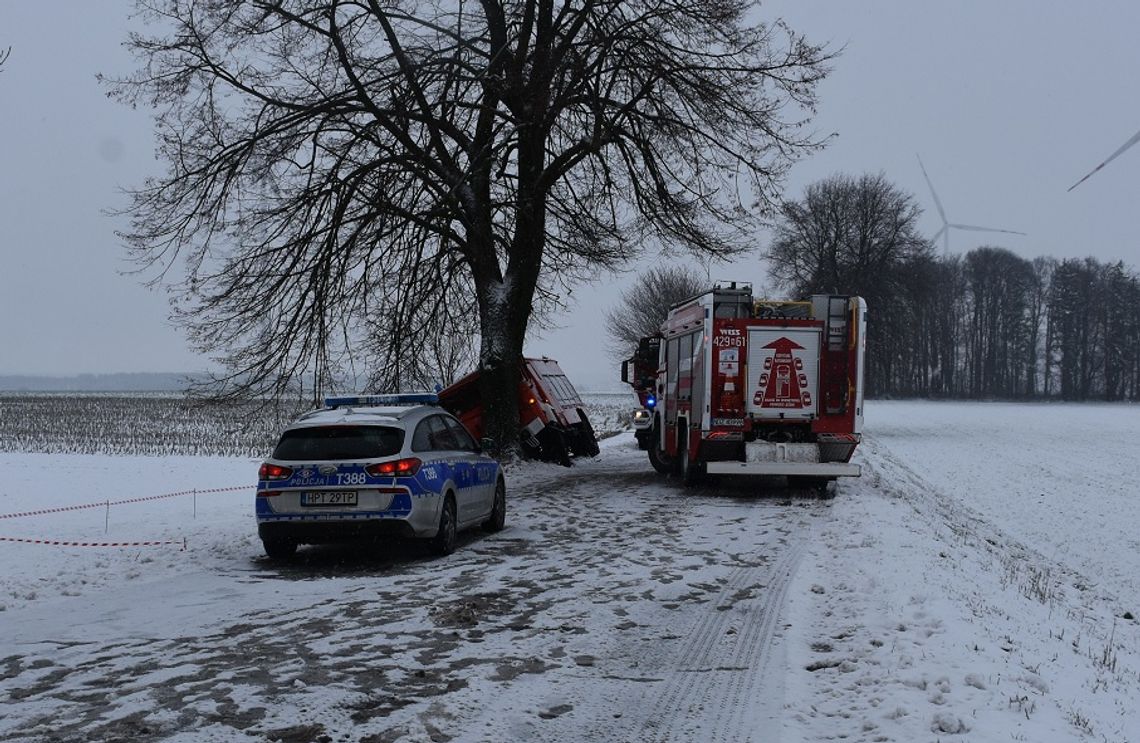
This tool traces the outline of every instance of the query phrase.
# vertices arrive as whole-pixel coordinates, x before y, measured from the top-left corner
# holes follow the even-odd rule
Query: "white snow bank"
[[[1140,410],[1124,406],[891,403],[869,403],[867,436],[858,456],[865,468],[862,480],[844,482],[793,587],[788,612],[787,739],[1022,741],[1140,740],[1140,711],[1133,702],[1140,691],[1140,631],[1126,613],[1136,615],[1140,517],[1130,498],[1137,495],[1129,450],[1140,435]]]

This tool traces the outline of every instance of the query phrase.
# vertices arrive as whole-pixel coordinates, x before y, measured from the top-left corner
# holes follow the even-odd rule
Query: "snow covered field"
[[[1140,483],[1131,470],[1140,433],[1140,409],[1129,406],[871,402],[859,481],[844,481],[832,502],[770,484],[723,482],[688,491],[655,475],[627,433],[603,441],[602,456],[569,469],[532,463],[511,470],[508,528],[495,536],[470,535],[456,555],[438,561],[417,550],[305,549],[297,562],[278,566],[263,559],[252,521],[252,486],[258,461],[240,458],[0,454],[0,701],[0,740],[573,741],[1140,741],[1140,576]],[[56,546],[7,539],[92,543],[173,542],[135,547]],[[621,399],[593,420],[620,420]]]
[[[1140,631],[1134,617],[1140,613],[1140,508],[1140,479],[1134,474],[1140,407],[1120,405],[869,402],[862,480],[835,499],[799,575],[787,615],[795,630],[786,698],[788,739],[1022,741],[1140,741]],[[811,659],[797,669],[800,652]]]

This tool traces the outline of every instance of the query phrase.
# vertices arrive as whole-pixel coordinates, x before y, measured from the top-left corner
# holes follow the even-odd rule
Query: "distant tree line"
[[[893,186],[881,175],[850,176],[837,175],[808,187],[803,199],[784,204],[773,242],[766,252],[773,279],[791,293],[858,293],[868,300],[871,314],[868,337],[867,390],[870,396],[1092,400],[1140,400],[1140,274],[1121,262],[1103,263],[1093,258],[1059,260],[1044,257],[1028,260],[1000,247],[980,247],[962,256],[938,256],[914,225],[921,211],[912,197]]]
[[[911,266],[905,292],[896,302],[874,309],[870,334],[878,338],[869,357],[869,393],[881,396],[918,396],[972,398],[1058,398],[1068,400],[1140,400],[1140,277],[1121,262],[1103,263],[1093,258],[1058,260],[1049,257],[1027,260],[999,247],[981,247],[962,256],[939,257]]]

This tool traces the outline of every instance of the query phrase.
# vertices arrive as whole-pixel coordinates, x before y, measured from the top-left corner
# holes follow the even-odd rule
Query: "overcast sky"
[[[915,158],[920,154],[951,221],[1023,231],[1027,236],[954,232],[949,249],[961,254],[981,244],[999,244],[1022,256],[1095,257],[1140,266],[1136,228],[1140,223],[1140,144],[1069,194],[1066,189],[1140,129],[1140,43],[1140,2],[962,2],[785,0],[762,5],[764,18],[781,17],[812,40],[845,49],[822,88],[816,130],[839,134],[825,151],[793,167],[786,195],[798,198],[805,185],[834,173],[882,172],[924,206],[921,225],[931,236],[942,226]],[[109,102],[94,75],[126,72],[133,62],[120,45],[129,27],[129,1],[42,3],[0,0],[0,49],[12,45],[11,57],[0,73],[0,259],[4,276],[0,302],[0,374],[68,374],[128,371],[194,371],[208,363],[189,351],[180,332],[167,322],[167,296],[121,273],[130,268],[106,210],[126,203],[118,190],[156,172],[149,114]],[[576,289],[560,326],[528,344],[527,353],[557,358],[580,388],[619,388],[617,365],[604,354],[603,317],[639,269],[654,260],[647,255],[625,275]],[[729,266],[712,266],[711,278],[748,279],[761,287],[766,273],[757,257]]]

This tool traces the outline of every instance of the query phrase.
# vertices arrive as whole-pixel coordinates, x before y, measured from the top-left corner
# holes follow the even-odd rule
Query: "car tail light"
[[[422,462],[419,458],[412,457],[370,465],[365,468],[366,473],[374,477],[383,476],[405,477],[410,476],[414,476],[420,469]]]
[[[259,480],[280,480],[289,478],[293,472],[291,468],[281,466],[269,463],[263,463],[259,470]]]

